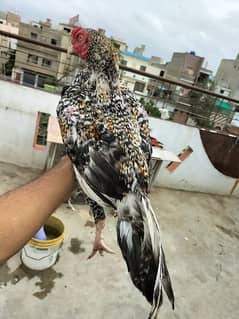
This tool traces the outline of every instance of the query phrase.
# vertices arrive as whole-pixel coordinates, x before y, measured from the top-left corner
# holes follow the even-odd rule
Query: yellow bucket
[[[62,221],[58,218],[52,215],[47,221],[44,226],[44,230],[48,238],[47,240],[40,240],[33,238],[26,244],[22,250],[21,257],[22,261],[24,265],[31,269],[36,270],[43,270],[48,268],[55,264],[58,255],[64,239],[64,225]]]

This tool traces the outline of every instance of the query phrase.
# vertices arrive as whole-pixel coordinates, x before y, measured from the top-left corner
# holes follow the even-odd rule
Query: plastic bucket
[[[22,250],[21,254],[21,258],[24,265],[31,269],[36,270],[43,270],[48,268],[55,264],[58,255],[64,239],[64,225],[60,219],[52,215],[48,220],[44,226],[44,229],[48,238],[47,240],[40,240],[33,238],[26,244]]]

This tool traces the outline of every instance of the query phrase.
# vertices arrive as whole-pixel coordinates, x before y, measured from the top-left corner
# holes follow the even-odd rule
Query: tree
[[[158,108],[154,105],[154,101],[152,100],[146,101],[142,98],[141,97],[140,101],[142,105],[143,105],[145,109],[148,114],[149,115],[154,117],[161,118],[161,114]]]
[[[209,96],[209,95],[194,91],[191,91],[190,94],[189,98],[189,102],[191,106],[190,110],[197,115],[192,115],[192,116],[200,127],[212,128],[213,124],[210,120],[210,116],[214,108],[215,104],[215,97]]]
[[[12,70],[15,64],[16,51],[15,50],[11,50],[9,49],[8,53],[9,57],[8,61],[4,64],[3,68],[5,75],[10,76],[12,75]]]

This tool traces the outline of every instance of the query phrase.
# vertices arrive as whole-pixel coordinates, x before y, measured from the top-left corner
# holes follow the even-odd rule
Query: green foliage
[[[142,98],[141,97],[140,102],[144,107],[149,116],[151,116],[161,118],[161,114],[158,108],[156,106],[155,108],[154,101],[152,100],[146,101]]]
[[[111,41],[114,47],[118,50],[120,49],[120,45],[113,39],[111,39]]]
[[[215,104],[215,97],[214,97],[200,93],[201,92],[191,91],[190,96],[189,103],[192,105],[191,110],[193,113],[197,114],[202,117],[196,117],[195,115],[194,119],[199,127],[209,128],[209,129],[213,127],[213,123],[210,120],[210,116],[212,111],[213,111]]]
[[[45,81],[46,84],[55,86],[57,83],[57,79],[54,77],[49,77],[51,76],[47,77],[47,79]]]
[[[7,62],[6,62],[4,67],[5,71],[5,75],[10,76],[11,76],[13,67],[14,67],[15,61],[15,51],[11,50],[11,52],[9,49],[9,58]]]
[[[47,143],[47,131],[48,123],[50,115],[50,114],[42,112],[41,111],[40,117],[39,128],[37,138],[37,144],[40,145],[46,145]]]

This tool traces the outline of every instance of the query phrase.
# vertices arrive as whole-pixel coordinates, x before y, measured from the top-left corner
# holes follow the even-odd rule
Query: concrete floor
[[[78,205],[76,213],[70,210],[65,205],[61,205],[56,213],[64,222],[66,229],[66,237],[57,264],[50,269],[42,272],[32,272],[22,267],[18,254],[13,257],[4,265],[0,269],[0,317],[10,319],[40,319],[45,318],[56,319],[110,319],[114,318],[131,319],[146,319],[150,308],[146,301],[132,284],[127,273],[126,267],[118,249],[115,236],[115,219],[110,215],[107,220],[107,227],[104,233],[106,242],[118,253],[102,257],[98,256],[89,261],[86,257],[90,254],[94,231],[87,207]],[[164,247],[172,279],[176,297],[176,310],[172,311],[165,296],[159,318],[203,319],[239,319],[238,301],[239,297],[239,264],[238,260],[239,246],[239,228],[238,199],[204,194],[192,193],[162,189],[153,189],[151,196],[153,205],[157,213],[163,234]],[[0,194],[34,177],[38,172],[20,168],[9,164],[0,163]]]

